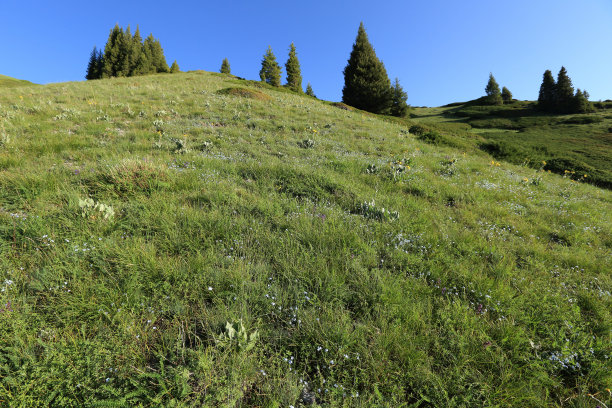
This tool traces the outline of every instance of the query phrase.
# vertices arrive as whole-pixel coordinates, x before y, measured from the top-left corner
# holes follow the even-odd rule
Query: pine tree
[[[229,62],[227,58],[224,58],[220,69],[220,73],[229,74],[231,74],[231,70]]]
[[[572,111],[574,102],[574,91],[571,79],[569,77],[565,68],[562,66],[558,74],[556,86],[555,99],[555,103],[557,112],[564,113],[569,113]]]
[[[512,93],[510,91],[507,87],[504,86],[502,89],[501,94],[502,99],[504,104],[507,104],[512,103],[513,97]]]
[[[87,68],[87,70],[85,78],[88,80],[98,79],[97,74],[97,65],[98,51],[96,46],[94,46],[93,50],[92,50]]]
[[[287,87],[299,93],[303,93],[302,84],[302,80],[300,64],[297,57],[296,53],[296,49],[294,43],[291,43],[289,52],[289,56],[287,61],[285,65],[287,76]]]
[[[503,102],[501,92],[499,86],[494,77],[490,72],[489,80],[485,89],[486,95],[486,100],[488,104],[493,105],[501,105]]]
[[[281,68],[277,62],[275,57],[270,46],[269,46],[267,51],[262,60],[262,67],[260,71],[260,79],[273,86],[281,86]]]
[[[311,85],[308,81],[305,94],[312,97],[316,98],[316,95],[315,95]]]
[[[176,60],[175,60],[171,66],[170,69],[170,73],[179,73],[180,71],[179,65],[178,64]]]
[[[368,39],[363,23],[360,23],[357,36],[351,52],[350,57],[343,72],[345,83],[343,89],[343,102],[354,107],[371,112],[384,114],[388,113],[391,107],[393,98],[391,85],[384,65],[377,57],[373,48]]]
[[[552,74],[551,70],[546,70],[543,76],[543,80],[539,91],[538,104],[538,109],[545,111],[550,111],[554,110],[555,106],[556,83]]]
[[[407,102],[407,98],[408,96],[401,86],[397,77],[392,88],[393,94],[391,112],[390,110],[391,115],[398,117],[404,117],[407,115],[409,108]]]

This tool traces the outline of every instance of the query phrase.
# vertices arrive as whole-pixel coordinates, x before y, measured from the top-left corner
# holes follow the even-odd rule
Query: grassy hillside
[[[34,85],[34,84],[30,82],[25,80],[21,80],[6,76],[2,75],[0,75],[0,88],[11,87],[17,87],[29,85]]]
[[[146,406],[294,407],[315,402],[323,406],[448,407],[479,406],[586,407],[612,403],[609,389],[612,385],[612,192],[550,173],[495,161],[440,123],[438,140],[408,133],[408,125],[218,74],[192,73],[57,84],[32,88],[27,95],[13,88],[0,95],[0,406]]]
[[[483,150],[491,154],[497,159],[544,169],[575,179],[584,179],[588,182],[612,190],[612,102],[597,102],[595,112],[590,114],[556,115],[541,114],[537,109],[534,102],[516,101],[510,105],[496,106],[478,106],[473,103],[455,104],[439,108],[414,109],[414,119],[423,123],[444,123],[457,131],[463,131],[463,138],[472,141]]]

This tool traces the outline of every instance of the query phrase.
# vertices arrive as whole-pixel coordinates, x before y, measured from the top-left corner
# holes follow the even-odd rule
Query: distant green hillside
[[[595,102],[595,113],[585,114],[561,115],[543,114],[535,109],[535,102],[516,101],[512,104],[499,106],[482,106],[476,103],[459,103],[437,108],[414,108],[412,117],[420,123],[442,125],[458,137],[471,142],[497,159],[536,168],[543,168],[570,178],[582,180],[612,190],[612,102]]]
[[[2,75],[0,75],[0,88],[5,87],[16,87],[30,85],[34,85],[33,83],[25,80],[21,80],[6,76]]]
[[[612,406],[612,250],[612,191],[525,165],[516,165],[493,158],[478,147],[489,140],[472,121],[446,108],[414,111],[418,117],[410,120],[383,117],[227,75],[195,72],[56,84],[0,91],[0,406],[15,407],[458,407],[581,407]],[[496,127],[509,138],[516,133]]]

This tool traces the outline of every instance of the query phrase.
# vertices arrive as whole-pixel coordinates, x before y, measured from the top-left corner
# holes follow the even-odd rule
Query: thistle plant
[[[217,342],[220,346],[228,349],[232,349],[236,351],[250,351],[254,347],[259,336],[258,331],[255,330],[249,334],[243,324],[242,319],[236,323],[226,322],[225,331],[217,338]]]
[[[399,219],[399,213],[396,211],[391,211],[383,207],[381,208],[377,208],[374,199],[370,202],[363,202],[360,206],[358,210],[360,214],[366,218],[381,221],[394,221]]]
[[[96,202],[90,198],[85,199],[79,199],[79,206],[81,209],[81,213],[82,217],[94,219],[98,218],[98,216],[106,220],[113,218],[115,214],[114,209],[109,205],[104,204],[100,202]]]
[[[305,149],[314,148],[315,144],[314,140],[310,139],[305,139],[297,144],[299,145],[299,146]]]

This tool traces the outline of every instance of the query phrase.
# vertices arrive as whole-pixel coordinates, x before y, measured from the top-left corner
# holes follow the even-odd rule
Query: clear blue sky
[[[517,99],[536,99],[543,72],[548,68],[556,75],[562,65],[566,67],[575,87],[585,88],[591,93],[591,100],[612,99],[612,0],[437,0],[265,1],[240,0],[208,1],[107,0],[102,2],[68,1],[0,0],[0,74],[42,83],[82,80],[92,46],[104,46],[110,29],[117,23],[124,27],[139,25],[143,36],[152,32],[161,42],[170,65],[176,58],[182,70],[200,69],[217,72],[224,57],[229,59],[233,74],[251,79],[258,79],[261,58],[270,44],[280,63],[284,65],[290,42],[296,44],[305,84],[310,81],[318,97],[329,100],[341,100],[343,81],[342,71],[349,56],[360,20],[364,22],[366,30],[379,58],[383,60],[391,79],[398,77],[409,96],[408,102],[414,106],[434,106],[483,96],[489,72],[493,73],[500,85],[508,87]]]

